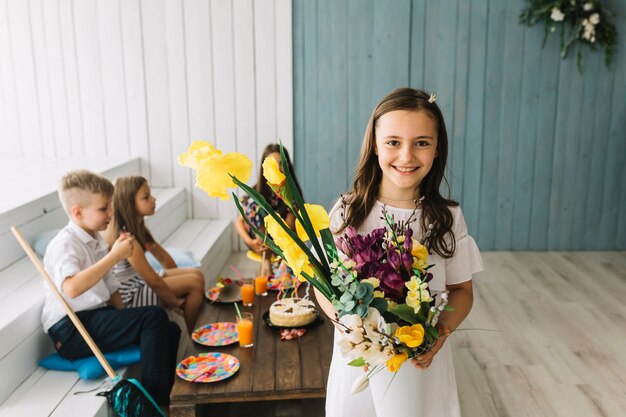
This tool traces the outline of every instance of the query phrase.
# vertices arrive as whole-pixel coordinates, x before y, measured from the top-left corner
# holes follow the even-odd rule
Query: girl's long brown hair
[[[113,201],[114,215],[113,219],[116,230],[118,236],[120,231],[125,231],[133,235],[145,250],[146,245],[155,241],[153,237],[143,221],[138,218],[135,207],[135,197],[138,191],[147,181],[143,176],[128,176],[118,178],[115,183],[115,189]]]
[[[445,173],[448,149],[448,138],[443,115],[435,102],[429,103],[430,95],[423,91],[409,88],[399,88],[384,97],[374,110],[367,127],[361,149],[352,192],[349,196],[345,219],[340,232],[349,226],[358,228],[365,220],[373,208],[379,193],[382,174],[375,151],[377,121],[385,114],[397,110],[424,111],[436,121],[438,134],[437,141],[437,155],[429,172],[419,186],[419,195],[423,197],[421,218],[422,230],[426,231],[429,223],[433,225],[427,245],[430,249],[445,258],[451,257],[455,250],[455,238],[452,230],[453,218],[449,207],[458,206],[457,202],[443,197],[438,190],[443,179],[449,188]]]

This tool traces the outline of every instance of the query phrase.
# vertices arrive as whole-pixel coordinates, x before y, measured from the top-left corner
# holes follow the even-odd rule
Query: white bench
[[[40,232],[63,227],[68,221],[58,201],[55,189],[61,176],[67,171],[85,166],[112,179],[118,176],[139,173],[139,159],[124,161],[89,163],[71,161],[46,166],[38,170],[40,176],[45,172],[46,182],[37,180],[40,186],[30,188],[24,183],[16,185],[9,184],[16,192],[22,187],[28,190],[21,197],[2,204],[0,214],[0,376],[0,417],[9,416],[108,416],[104,399],[91,394],[72,395],[77,391],[88,391],[103,381],[83,381],[73,372],[48,371],[37,366],[37,361],[54,351],[50,340],[41,327],[40,319],[43,302],[42,280],[9,231],[10,225],[17,225],[30,242]],[[157,212],[148,219],[148,225],[156,239],[168,245],[189,249],[201,263],[208,283],[220,272],[232,249],[230,222],[226,220],[186,220],[186,194],[184,188],[153,189],[157,202]]]

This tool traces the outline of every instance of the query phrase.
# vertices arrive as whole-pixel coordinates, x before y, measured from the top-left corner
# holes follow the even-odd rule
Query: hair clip
[[[432,104],[433,103],[435,102],[437,98],[436,95],[432,94],[431,94],[428,100],[428,102]]]

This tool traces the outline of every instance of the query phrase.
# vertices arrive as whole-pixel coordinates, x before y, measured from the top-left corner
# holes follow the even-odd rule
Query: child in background
[[[113,186],[107,179],[87,171],[75,171],[63,177],[59,191],[59,198],[70,220],[49,244],[44,257],[44,265],[60,292],[77,315],[102,352],[110,352],[135,344],[139,344],[141,353],[141,382],[159,405],[165,407],[169,402],[169,394],[174,381],[174,373],[180,330],[176,324],[170,321],[162,308],[154,307],[123,309],[116,279],[110,272],[114,264],[132,255],[135,241],[131,235],[122,235],[112,243],[111,248],[98,232],[105,230],[111,219]],[[52,340],[55,348],[62,357],[72,360],[90,356],[92,352],[49,287],[44,284],[44,303],[42,315],[43,328]]]
[[[120,284],[120,292],[123,304],[128,307],[159,305],[182,310],[188,332],[192,334],[204,297],[204,275],[200,270],[193,268],[178,268],[172,257],[153,237],[145,224],[145,216],[154,215],[157,200],[152,196],[148,181],[142,176],[129,176],[116,179],[113,205],[114,209],[114,217],[105,234],[107,240],[110,244],[120,237],[128,233],[134,236],[134,250],[132,255],[116,264],[113,271]],[[165,269],[157,272],[151,267],[146,258],[145,251],[149,251]]]
[[[273,192],[263,174],[262,164],[268,156],[276,159],[280,167],[280,144],[270,144],[264,149],[259,167],[259,175],[256,183],[253,188],[262,195],[265,199],[272,207],[285,221],[290,228],[295,230],[295,216],[282,200]],[[262,239],[257,236],[248,226],[240,214],[235,221],[235,227],[239,235],[246,245],[256,254],[261,256],[265,253],[265,265],[263,265],[263,271],[269,275],[273,273],[272,268],[272,261],[273,253],[267,248]],[[255,202],[249,196],[245,195],[241,200],[246,216],[247,220],[263,233],[265,229],[264,219],[267,213]],[[292,173],[294,181],[301,195],[302,191],[295,175],[291,161],[287,149],[283,148],[285,155],[289,171]]]
[[[397,223],[417,218],[412,224],[413,234],[419,240],[423,238],[430,253],[427,263],[435,265],[428,271],[434,275],[429,285],[436,295],[449,290],[449,304],[455,310],[442,312],[438,323],[439,339],[431,349],[403,365],[395,375],[384,369],[372,377],[369,387],[360,393],[351,395],[351,386],[356,379],[363,375],[363,369],[348,366],[339,349],[335,343],[327,387],[326,416],[331,417],[337,416],[460,417],[460,408],[450,346],[445,340],[461,323],[469,313],[473,303],[472,274],[483,270],[482,259],[475,243],[468,232],[460,206],[454,201],[444,198],[439,191],[444,176],[448,149],[447,133],[442,113],[435,101],[436,97],[418,89],[402,88],[394,91],[384,98],[374,110],[366,130],[352,192],[339,200],[331,211],[331,230],[336,234],[342,234],[349,225],[355,227],[358,233],[364,235],[377,228],[385,227],[385,221],[381,218],[383,206]],[[328,316],[335,317],[336,312],[328,301],[321,295],[316,298]],[[336,329],[335,338],[340,337]]]

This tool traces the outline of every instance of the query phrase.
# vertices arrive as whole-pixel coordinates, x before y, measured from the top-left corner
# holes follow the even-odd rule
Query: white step
[[[106,389],[101,385],[109,378],[105,376],[92,381],[80,380],[75,372],[66,372],[46,370],[38,367],[15,391],[0,407],[0,417],[26,416],[31,417],[83,417],[87,416],[106,417],[110,414],[104,397],[96,396],[96,393]],[[122,368],[117,371],[124,378],[127,374],[128,368]],[[87,393],[82,392],[94,390],[95,391]]]

